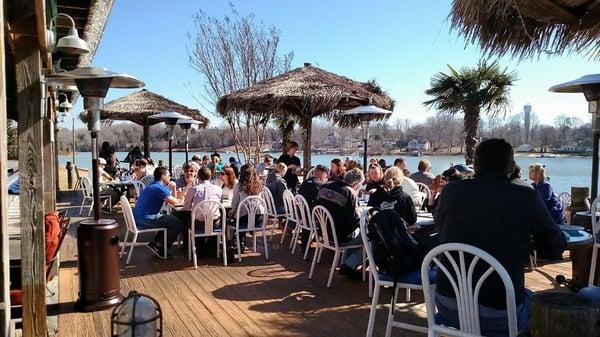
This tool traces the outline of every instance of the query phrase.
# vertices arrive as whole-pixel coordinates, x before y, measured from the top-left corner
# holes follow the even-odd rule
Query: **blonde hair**
[[[403,175],[402,169],[396,166],[392,166],[385,171],[383,182],[384,184],[384,189],[387,191],[391,191],[394,187],[399,186],[400,186],[404,178],[404,173]]]
[[[537,173],[539,176],[539,181],[545,181],[546,179],[546,169],[544,164],[539,163],[536,163],[529,165],[529,171],[533,171]]]
[[[283,176],[286,173],[287,169],[287,165],[283,163],[279,163],[275,166],[275,170],[277,174],[278,173]]]

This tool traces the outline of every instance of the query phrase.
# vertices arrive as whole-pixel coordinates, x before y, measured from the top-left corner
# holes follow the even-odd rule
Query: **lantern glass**
[[[162,315],[160,307],[157,302],[148,296],[133,291],[113,310],[112,317],[112,337],[153,337],[162,336]]]

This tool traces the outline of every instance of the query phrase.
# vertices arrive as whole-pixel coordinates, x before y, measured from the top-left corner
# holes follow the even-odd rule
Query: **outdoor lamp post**
[[[595,199],[598,193],[599,142],[600,134],[600,74],[590,74],[571,81],[552,86],[548,91],[562,93],[568,93],[583,92],[585,98],[588,103],[588,110],[592,115],[592,137],[593,141],[592,156],[592,170],[591,193],[591,200]]]
[[[169,171],[173,176],[172,165],[172,148],[173,134],[174,128],[177,123],[179,119],[190,119],[189,117],[176,112],[162,112],[162,113],[150,116],[148,118],[159,120],[166,124],[168,141],[169,147]]]
[[[79,37],[73,18],[65,13],[59,13],[50,20],[50,29],[46,29],[46,33],[48,48],[51,52],[58,51],[69,54],[85,54],[90,52],[87,42]],[[64,17],[70,20],[71,26],[67,35],[59,39],[55,46],[55,36],[51,26],[56,25],[56,19],[60,16]]]
[[[82,311],[89,311],[102,310],[118,304],[122,298],[120,291],[119,244],[119,226],[115,219],[100,219],[100,194],[98,176],[98,156],[97,139],[100,128],[100,113],[103,109],[104,98],[110,88],[134,88],[141,87],[145,84],[138,79],[128,75],[113,72],[103,68],[83,67],[70,71],[49,75],[46,79],[47,84],[75,84],[84,100],[84,109],[88,111],[88,128],[91,133],[93,198],[94,218],[90,220],[81,221],[77,229],[78,264],[79,284],[79,296],[75,307]]]
[[[363,131],[363,144],[364,148],[363,155],[363,169],[365,173],[368,168],[367,164],[368,152],[367,150],[369,133],[369,122],[375,118],[390,115],[392,111],[380,108],[373,105],[366,105],[364,106],[360,106],[347,110],[343,115],[353,116],[351,115],[358,117],[361,122],[361,127]]]
[[[158,302],[150,296],[131,291],[128,295],[113,311],[111,315],[111,337],[159,337],[163,336],[162,329],[162,311]]]
[[[69,111],[73,108],[73,106],[70,102],[67,95],[64,93],[60,93],[57,98],[59,102],[58,107],[59,112],[63,112],[66,113]],[[76,167],[76,163],[75,158],[76,157],[75,150],[75,116],[72,116],[72,165]],[[64,101],[60,102],[60,97],[64,97]]]
[[[193,125],[197,125],[201,123],[200,122],[192,119],[190,118],[186,118],[188,119],[178,119],[177,124],[184,130],[185,134],[185,161],[187,164],[188,160],[188,155],[189,149],[188,145],[189,137],[189,131]]]

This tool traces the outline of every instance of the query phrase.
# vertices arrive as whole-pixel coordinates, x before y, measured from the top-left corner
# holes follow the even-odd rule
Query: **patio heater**
[[[100,219],[100,209],[98,171],[98,157],[97,138],[100,127],[100,113],[103,109],[104,98],[110,88],[136,88],[141,87],[145,84],[136,78],[125,74],[115,73],[104,68],[85,67],[47,76],[46,81],[51,84],[75,84],[84,100],[84,107],[88,112],[88,128],[91,133],[93,193],[94,203],[94,219],[81,221],[77,229],[78,262],[80,291],[76,306],[80,311],[89,311],[102,310],[117,304],[123,299],[120,290],[119,250],[118,225],[114,219]]]
[[[560,93],[572,93],[581,92],[583,93],[588,104],[588,110],[592,115],[592,137],[593,141],[592,156],[592,168],[591,191],[591,198],[592,202],[597,196],[598,192],[599,144],[600,132],[600,74],[590,74],[571,81],[552,86],[548,91]]]
[[[174,128],[180,119],[190,119],[190,117],[184,115],[176,112],[162,112],[162,113],[150,116],[147,118],[155,119],[164,122],[166,125],[167,131],[167,135],[169,147],[169,171],[173,176],[172,165],[172,148],[173,134]]]
[[[359,106],[348,110],[342,115],[354,116],[358,118],[361,122],[361,126],[363,133],[363,143],[364,147],[363,158],[363,169],[366,173],[368,168],[367,163],[368,154],[367,151],[369,132],[369,125],[370,121],[376,118],[385,116],[390,115],[392,111],[380,108],[373,105],[366,105],[364,106]]]
[[[189,131],[193,125],[197,125],[201,123],[200,122],[190,118],[188,119],[178,119],[177,124],[184,130],[185,134],[185,160],[186,164],[189,160],[188,157],[189,149],[188,145],[189,137]]]

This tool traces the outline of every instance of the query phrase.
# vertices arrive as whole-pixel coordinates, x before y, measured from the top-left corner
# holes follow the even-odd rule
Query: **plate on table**
[[[577,231],[584,230],[584,227],[571,225],[559,225],[559,227],[561,230],[568,231]]]

